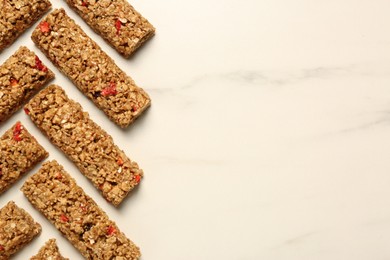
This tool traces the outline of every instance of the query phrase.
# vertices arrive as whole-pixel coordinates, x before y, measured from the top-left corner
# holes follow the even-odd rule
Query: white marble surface
[[[389,0],[370,1],[252,0],[177,1],[133,0],[132,4],[157,27],[157,35],[131,59],[125,61],[60,1],[53,1],[56,7],[64,6],[92,38],[152,96],[153,106],[131,127],[124,131],[115,126],[62,75],[43,56],[32,44],[29,31],[0,56],[1,63],[22,44],[34,49],[57,75],[55,83],[62,85],[71,97],[78,100],[96,122],[112,134],[117,144],[145,170],[145,178],[140,186],[118,210],[108,204],[75,167],[42,135],[21,111],[0,127],[1,134],[17,120],[21,120],[50,152],[50,159],[56,159],[76,178],[78,183],[93,197],[129,237],[140,246],[145,260],[187,260],[328,259],[379,259],[390,259],[390,119],[390,35],[387,29],[390,23]],[[78,253],[45,218],[35,211],[18,189],[26,177],[0,198],[0,207],[12,199],[25,208],[43,225],[43,233],[14,259],[26,259],[37,252],[39,247],[50,237],[57,237],[62,253],[72,259],[82,259]]]

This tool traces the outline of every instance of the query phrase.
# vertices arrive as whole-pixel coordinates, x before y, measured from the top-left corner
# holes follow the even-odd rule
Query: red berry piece
[[[21,130],[22,132],[23,127],[20,122],[18,122],[15,127],[13,131],[13,139],[16,141],[21,141],[22,139],[20,135],[21,135]]]
[[[43,33],[47,33],[51,31],[49,23],[46,21],[42,21],[39,25],[40,31]]]
[[[40,60],[38,56],[35,56],[35,68],[41,71],[46,72],[48,71],[47,67],[44,65],[43,64],[41,60]]]
[[[115,83],[111,82],[108,87],[104,88],[101,92],[101,95],[104,96],[108,96],[115,95],[117,94],[116,85]]]
[[[60,217],[60,220],[65,223],[68,222],[69,222],[69,218],[65,215],[63,213]]]
[[[115,23],[115,26],[117,31],[117,35],[119,35],[122,25],[121,21],[118,19],[117,19]]]

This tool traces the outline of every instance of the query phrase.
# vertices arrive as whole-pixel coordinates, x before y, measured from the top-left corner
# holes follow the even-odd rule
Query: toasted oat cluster
[[[12,44],[20,35],[48,11],[51,7],[51,3],[47,0],[1,0],[0,11],[0,52],[5,48]]]
[[[20,47],[11,57],[6,60],[4,64],[0,66],[0,123],[6,120],[22,106],[26,101],[49,81],[54,78],[54,74],[43,64],[36,54],[25,47]]]
[[[103,0],[99,1],[93,0],[66,0],[69,6],[73,8],[95,32],[99,34],[121,54],[126,57],[128,57],[147,40],[153,36],[155,32],[155,28],[139,13],[125,0]]]
[[[5,206],[0,210],[0,259],[9,259],[11,255],[17,252],[31,241],[41,232],[41,228],[40,224],[36,223],[30,215],[26,211],[19,207],[12,201]]]
[[[37,164],[48,156],[48,154],[45,150],[19,121],[12,128],[5,132],[3,136],[0,139],[0,194],[10,188],[21,176],[27,172]]]
[[[43,133],[47,135],[51,142],[64,152],[76,165],[85,176],[91,180],[95,187],[99,189],[105,198],[116,206],[118,206],[131,190],[140,182],[143,172],[138,166],[137,163],[133,162],[115,145],[111,136],[90,119],[88,113],[84,112],[82,108],[79,104],[68,98],[63,89],[55,85],[51,85],[43,90],[30,100],[26,107],[32,120]]]
[[[64,258],[60,253],[55,239],[49,239],[45,244],[39,251],[36,255],[30,258],[30,260],[69,260],[68,258]]]
[[[67,15],[63,9],[57,9],[48,15],[33,32],[32,39],[35,43],[56,66],[89,98],[114,122],[121,127],[126,127],[136,119],[150,104],[150,98],[143,89],[139,88],[129,76],[117,66],[113,60]]]
[[[78,186],[73,178],[55,161],[51,161],[43,164],[42,168],[28,179],[22,187],[22,191],[35,208],[41,212],[81,253],[87,259],[99,259],[135,260],[140,258],[140,252],[138,247],[121,232],[115,223],[109,219],[105,212]]]

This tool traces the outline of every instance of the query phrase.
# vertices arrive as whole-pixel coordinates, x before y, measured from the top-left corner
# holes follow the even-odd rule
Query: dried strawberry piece
[[[17,123],[13,131],[13,139],[16,141],[20,141],[23,139],[20,137],[21,131],[23,128],[23,127],[20,122],[17,122]]]
[[[138,110],[138,106],[134,105],[133,105],[131,109],[132,112],[136,112]]]
[[[115,23],[115,25],[117,32],[116,34],[119,35],[121,27],[122,27],[122,24],[120,20],[118,18]]]
[[[0,247],[0,251],[4,251],[5,249],[1,244]]]
[[[85,1],[82,1],[82,6],[87,7],[88,5],[89,4]]]
[[[137,184],[140,183],[141,177],[140,175],[135,175],[134,178]]]
[[[124,163],[122,158],[120,157],[118,157],[117,162],[118,165],[120,166],[124,165],[122,164]]]
[[[116,85],[115,83],[111,82],[108,87],[104,88],[101,92],[101,95],[104,96],[108,96],[115,95],[117,94]]]
[[[18,80],[17,80],[13,78],[11,78],[10,81],[11,88],[12,87],[18,86],[18,82],[19,84]]]
[[[24,110],[25,114],[29,115],[30,113],[29,109],[28,108],[24,108]]]
[[[111,224],[107,229],[107,235],[111,235],[115,233],[116,233],[116,231],[115,226],[114,228]]]
[[[69,219],[66,215],[62,214],[61,213],[60,220],[65,223],[69,221]]]
[[[35,68],[41,71],[46,72],[48,71],[48,68],[44,65],[43,64],[41,60],[40,60],[38,56],[35,56]]]
[[[40,31],[43,33],[47,33],[51,31],[50,26],[50,24],[46,21],[42,21],[39,25]]]

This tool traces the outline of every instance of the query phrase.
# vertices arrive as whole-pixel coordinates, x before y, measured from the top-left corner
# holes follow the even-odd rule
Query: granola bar
[[[138,117],[150,104],[150,99],[143,89],[137,87],[133,80],[122,71],[108,55],[90,38],[85,33],[65,12],[63,9],[57,9],[48,15],[33,32],[32,38],[35,43],[58,68],[89,98],[101,109],[105,112],[110,119],[121,127],[126,127]]]
[[[39,251],[36,255],[30,258],[30,260],[69,260],[68,258],[64,258],[60,253],[55,239],[49,239],[45,244]]]
[[[87,0],[67,0],[68,5],[74,9],[95,32],[99,34],[121,54],[126,57],[128,57],[147,40],[153,36],[155,32],[155,28],[125,0],[109,0],[105,1]]]
[[[29,115],[32,120],[43,133],[47,135],[51,142],[64,152],[76,165],[85,176],[91,180],[95,187],[99,189],[105,198],[117,207],[127,195],[129,191],[139,184],[143,173],[135,162],[133,162],[115,145],[111,136],[90,119],[88,113],[84,112],[79,104],[68,98],[63,89],[55,85],[50,85],[30,100],[26,107],[30,111]]]
[[[42,168],[25,182],[21,189],[24,194],[37,210],[41,212],[81,253],[87,259],[123,259],[132,260],[139,259],[140,255],[139,248],[122,233],[115,223],[109,219],[105,212],[78,186],[73,178],[55,161],[50,161],[43,164]]]
[[[27,172],[37,164],[48,156],[48,154],[45,150],[25,128],[19,121],[12,128],[5,132],[5,133],[0,139],[0,194],[4,192],[12,186],[21,176]]]
[[[9,259],[11,255],[12,255],[21,249],[35,238],[41,231],[41,227],[39,223],[35,222],[33,218],[23,209],[18,207],[12,200],[7,205],[0,209],[0,259]]]
[[[51,8],[51,3],[47,0],[0,0],[1,5],[0,6],[0,52],[5,48],[12,44],[24,31],[30,27]]]
[[[5,62],[0,68],[0,123],[6,120],[14,113],[34,94],[40,89],[50,80],[55,77],[54,76],[53,72],[48,69],[35,54],[27,48],[22,46],[9,58]]]

